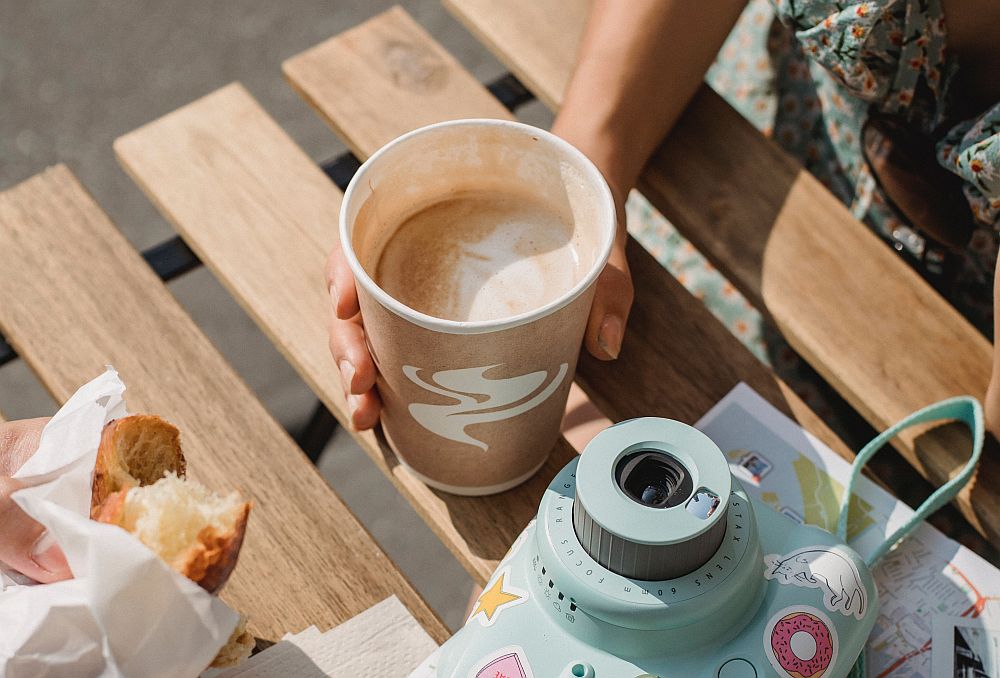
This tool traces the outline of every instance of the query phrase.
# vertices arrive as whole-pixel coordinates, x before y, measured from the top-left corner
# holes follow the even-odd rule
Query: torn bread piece
[[[235,666],[250,656],[256,644],[254,637],[246,630],[247,618],[241,614],[239,620],[227,643],[221,649],[210,665],[210,668],[223,668]]]
[[[139,414],[121,418],[108,423],[103,429],[94,473],[92,497],[92,518],[108,496],[127,487],[148,485],[156,482],[169,472],[184,477],[186,469],[186,463],[180,447],[180,434],[176,427],[157,416]]]
[[[122,489],[106,498],[96,517],[99,521],[120,526],[134,535],[176,571],[190,579],[210,593],[216,593],[228,579],[235,566],[244,536],[251,503],[241,501],[236,492],[222,498],[194,481],[182,479],[170,471],[162,479],[150,485]]]
[[[233,493],[223,498],[195,482],[184,479],[187,464],[181,450],[178,429],[162,419],[151,415],[133,415],[109,422],[102,433],[94,475],[91,514],[93,519],[122,527],[136,537],[174,570],[215,595],[225,584],[236,565],[244,537],[251,504]],[[234,666],[250,655],[255,645],[254,637],[246,630],[247,618],[241,613],[236,627],[212,663],[213,668]]]

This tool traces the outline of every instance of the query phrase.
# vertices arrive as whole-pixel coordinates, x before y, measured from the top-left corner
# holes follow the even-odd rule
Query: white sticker
[[[527,601],[529,596],[528,592],[510,584],[510,566],[498,570],[494,577],[479,597],[467,622],[468,623],[477,618],[482,626],[492,626],[496,621],[502,612],[511,607],[518,605]]]
[[[821,589],[825,607],[831,611],[837,611],[846,616],[852,615],[860,621],[868,611],[868,595],[859,572],[850,557],[825,546],[818,545],[802,548],[785,555],[771,554],[764,557],[765,570],[764,574],[767,579],[800,587]]]
[[[507,552],[498,565],[498,569],[503,567],[513,559],[527,540],[529,531],[531,532],[537,520],[533,518],[515,540]]]
[[[771,617],[765,629],[763,640],[765,653],[772,666],[781,678],[822,678],[836,663],[839,643],[836,628],[824,613],[810,606],[790,606],[781,610]]]

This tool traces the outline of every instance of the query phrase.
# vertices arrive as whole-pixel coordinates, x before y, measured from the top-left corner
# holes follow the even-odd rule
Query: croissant
[[[236,492],[221,497],[196,482],[185,478],[186,464],[180,445],[178,429],[159,417],[148,415],[134,415],[109,422],[102,433],[94,475],[91,517],[101,522],[117,525],[130,532],[172,568],[212,594],[217,593],[226,582],[236,565],[244,537],[251,504],[242,500]],[[246,618],[242,616],[229,641],[212,663],[213,667],[234,665],[248,656],[254,645],[253,637],[246,631]]]

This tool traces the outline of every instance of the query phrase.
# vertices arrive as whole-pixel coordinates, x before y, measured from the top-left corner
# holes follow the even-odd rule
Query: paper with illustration
[[[971,626],[1000,629],[1000,571],[925,522],[873,570],[879,593],[879,615],[868,646],[869,677],[922,678],[943,678],[964,673],[938,673],[934,667],[954,656],[954,642],[940,648],[934,628],[945,620],[964,619]],[[745,384],[738,385],[696,424],[711,437],[728,457],[731,469],[751,495],[796,521],[810,523],[832,531],[836,525],[841,497],[850,471],[850,464],[777,410]],[[848,527],[849,542],[863,557],[871,553],[890,531],[912,516],[912,509],[863,476],[851,501],[851,517]],[[982,633],[983,647],[992,647]]]

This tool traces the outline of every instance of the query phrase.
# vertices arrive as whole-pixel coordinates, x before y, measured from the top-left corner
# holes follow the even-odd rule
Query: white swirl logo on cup
[[[425,403],[411,403],[408,408],[414,419],[429,431],[450,440],[475,446],[487,452],[488,445],[466,433],[465,429],[470,425],[505,420],[529,411],[546,401],[560,387],[568,372],[568,363],[562,363],[554,377],[550,381],[548,371],[538,371],[516,377],[493,379],[485,376],[486,372],[501,365],[438,371],[431,376],[432,384],[420,377],[421,368],[404,364],[403,373],[415,384],[432,393],[456,400],[455,404],[440,405]]]

